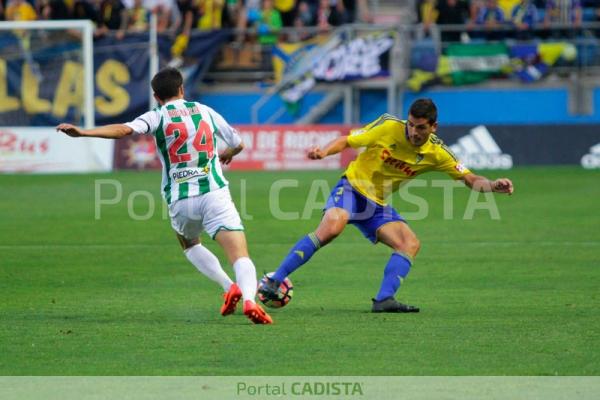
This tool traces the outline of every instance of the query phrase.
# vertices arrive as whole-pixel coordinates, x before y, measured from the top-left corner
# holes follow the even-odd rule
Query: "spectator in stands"
[[[237,29],[241,32],[247,29],[255,26],[260,17],[261,5],[261,0],[241,0],[238,16]],[[240,33],[235,40],[238,44],[238,48],[245,40],[244,34]]]
[[[480,9],[479,13],[475,22],[477,26],[484,27],[489,31],[483,36],[489,40],[501,40],[504,36],[504,32],[497,30],[502,27],[505,21],[505,17],[503,11],[498,5],[497,0],[486,0],[486,3],[484,7]]]
[[[71,13],[66,3],[62,0],[43,0],[38,3],[39,8],[38,13],[41,19],[51,20],[64,19],[68,19],[71,17]]]
[[[235,40],[231,47],[237,54],[234,58],[239,58],[245,64],[254,65],[265,58],[260,56],[264,48],[259,46],[254,45],[256,39],[261,44],[276,43],[278,36],[277,32],[281,29],[282,25],[280,13],[274,7],[273,0],[244,0],[239,7],[237,27],[239,32]],[[253,29],[248,37],[243,34],[249,28]],[[249,46],[243,44],[248,40]]]
[[[552,36],[567,37],[574,37],[579,31],[582,21],[582,8],[580,0],[547,0],[545,11],[544,26],[553,30],[551,31]],[[552,29],[553,26],[562,25],[562,28],[556,29]],[[566,25],[567,25],[573,28],[567,28]]]
[[[200,16],[198,7],[196,7],[195,0],[177,0],[176,5],[177,5],[178,13],[177,12],[178,17],[171,28],[177,33],[189,37],[192,28],[197,25]]]
[[[355,1],[351,0],[329,0],[330,12],[329,11],[328,23],[332,26],[338,26],[354,22],[354,17]]]
[[[487,0],[484,7],[481,8],[478,15],[476,20],[476,24],[492,28],[497,27],[504,23],[505,19],[504,14],[502,10],[498,5],[497,0]]]
[[[328,32],[331,28],[330,20],[331,8],[328,0],[319,0],[319,6],[317,10],[317,25],[320,32]]]
[[[465,0],[440,0],[439,7],[438,5],[439,14],[437,22],[440,25],[463,25],[468,21],[469,11],[469,6]],[[442,40],[451,42],[460,41],[462,34],[467,32],[451,31],[442,31],[441,36]]]
[[[5,2],[4,0],[0,0],[0,21],[6,20],[5,19]]]
[[[243,2],[240,9],[238,23],[238,28],[242,30],[246,29],[255,25],[255,23],[260,17],[261,4],[261,0],[243,0]]]
[[[119,40],[123,38],[127,25],[127,17],[128,17],[126,9],[121,0],[102,0],[100,4],[98,23],[96,31],[96,36],[104,36],[110,31],[116,31],[115,37]]]
[[[30,3],[24,0],[9,0],[7,4],[5,15],[7,21],[29,21],[37,19],[37,14],[35,10]]]
[[[273,45],[277,43],[278,39],[278,33],[282,27],[282,20],[279,11],[274,8],[273,0],[263,0],[259,18],[255,23],[255,27],[258,35],[258,42],[262,45]]]
[[[300,28],[302,27],[319,26],[321,31],[328,31],[331,26],[337,26],[348,23],[359,22],[372,22],[372,16],[367,4],[367,0],[301,0],[298,4],[295,21],[295,26]]]
[[[306,40],[311,37],[311,33],[303,28],[308,28],[316,26],[316,12],[318,8],[318,1],[308,0],[304,0],[300,2],[299,1],[295,21],[294,23],[296,36],[292,38],[287,39],[291,41]]]
[[[169,29],[172,24],[172,19],[175,19],[172,10],[176,8],[175,0],[144,0],[144,7],[153,14],[155,14],[157,18],[157,32],[163,32]]]
[[[418,24],[416,32],[416,39],[421,40],[426,37],[430,37],[435,41],[439,41],[439,32],[436,25],[437,20],[439,15],[439,11],[437,5],[437,0],[419,0],[417,3],[417,12]]]
[[[143,4],[143,0],[135,0],[131,8],[127,8],[128,20],[128,30],[135,32],[141,32],[145,31],[149,29],[149,11],[145,8]]]
[[[358,22],[371,23],[373,20],[368,4],[368,0],[342,0],[347,13],[347,18],[346,23],[353,23]]]
[[[527,40],[533,38],[534,34],[533,30],[538,20],[538,10],[534,3],[529,0],[521,0],[513,9],[511,15],[511,21],[516,29],[516,39]]]
[[[199,10],[194,0],[177,0],[177,5],[179,18],[174,23],[173,28],[177,35],[175,40],[171,48],[171,53],[172,59],[169,64],[172,67],[180,67],[183,63],[182,55],[187,48],[191,31],[198,23],[200,17]]]
[[[198,23],[197,28],[201,30],[211,30],[218,29],[222,28],[223,11],[225,4],[224,0],[199,0],[199,9],[198,13],[200,16]]]
[[[157,21],[157,28],[158,32],[163,32],[170,28],[170,27],[174,21],[171,20],[177,18],[171,11],[177,8],[174,0],[142,0],[142,7],[146,9],[148,24],[150,14],[156,15]],[[121,0],[123,5],[127,10],[128,17],[131,16],[131,9],[138,8],[137,12],[141,17],[142,12],[136,4],[136,0]]]
[[[485,4],[485,0],[470,0],[469,3],[469,17],[468,24],[469,28],[475,26],[476,22],[477,19],[482,8],[484,8]]]
[[[250,36],[250,43],[257,41],[261,46],[251,46],[251,60],[252,64],[259,65],[264,69],[268,69],[272,68],[271,59],[272,46],[278,42],[279,38],[279,32],[282,27],[282,22],[280,12],[274,8],[273,0],[262,0],[259,14],[252,27],[253,31]]]
[[[316,26],[317,18],[316,18],[319,5],[319,0],[303,0],[298,3],[298,5],[295,22],[295,26],[300,27],[305,27]]]
[[[237,22],[239,17],[239,11],[241,7],[241,2],[238,0],[226,0],[225,5],[223,8],[223,16],[222,23],[224,28],[234,28],[237,26]]]
[[[290,27],[294,26],[295,18],[296,18],[297,10],[296,0],[273,0],[274,8],[280,13],[282,23],[284,27]]]
[[[87,19],[91,20],[96,23],[98,20],[98,16],[96,8],[87,0],[77,0],[73,3],[72,8],[71,15],[73,19]]]
[[[520,3],[520,0],[498,0],[498,4],[499,8],[503,11],[504,16],[508,18],[508,17],[512,15],[512,12],[516,6]]]
[[[357,22],[362,21],[363,15],[360,14],[369,10],[364,7],[367,1],[363,0],[342,0],[346,13],[346,23],[353,23]]]

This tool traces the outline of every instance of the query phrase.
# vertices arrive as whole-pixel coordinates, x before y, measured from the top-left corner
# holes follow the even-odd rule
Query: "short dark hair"
[[[409,111],[409,115],[411,115],[415,118],[426,118],[431,125],[437,121],[437,107],[431,99],[427,98],[422,98],[414,101],[410,107]]]
[[[161,100],[165,100],[178,96],[179,90],[183,83],[183,78],[180,72],[175,68],[168,67],[161,70],[152,78],[151,85],[152,88],[157,97]]]

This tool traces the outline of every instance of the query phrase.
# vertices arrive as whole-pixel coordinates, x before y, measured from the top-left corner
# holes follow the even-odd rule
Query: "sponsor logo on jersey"
[[[202,178],[207,176],[209,171],[209,166],[202,168],[190,168],[178,169],[171,172],[171,177],[175,182],[180,183],[187,181],[193,178]]]
[[[472,128],[469,134],[458,139],[458,142],[450,147],[450,148],[462,162],[466,167],[478,169],[511,169],[513,165],[512,155],[503,153],[486,127],[482,125]]]
[[[400,171],[404,172],[408,176],[415,176],[416,172],[411,169],[409,164],[404,161],[392,157],[390,151],[386,149],[384,149],[381,154],[380,157],[384,164],[389,165]]]
[[[583,168],[588,169],[593,169],[600,168],[600,142],[590,148],[590,153],[584,155],[581,160],[581,164]]]

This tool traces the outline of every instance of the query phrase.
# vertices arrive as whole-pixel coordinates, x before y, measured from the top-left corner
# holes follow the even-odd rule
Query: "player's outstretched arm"
[[[492,181],[485,177],[472,174],[466,174],[463,179],[466,185],[472,189],[481,192],[487,192],[506,193],[510,195],[514,192],[514,188],[511,180],[507,178],[500,178]]]
[[[92,137],[112,139],[119,139],[133,133],[133,129],[126,125],[122,124],[115,124],[107,125],[91,129],[83,129],[71,124],[63,123],[56,127],[56,131],[61,131],[72,137]]]
[[[322,159],[328,156],[336,154],[340,152],[349,147],[347,139],[347,136],[343,136],[336,139],[329,143],[322,149],[317,146],[310,149],[308,153],[308,158],[310,159],[317,160]]]

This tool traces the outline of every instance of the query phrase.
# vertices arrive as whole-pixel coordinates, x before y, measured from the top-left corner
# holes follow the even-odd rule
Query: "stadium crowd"
[[[237,33],[232,36],[233,45],[229,50],[241,54],[250,53],[251,63],[264,58],[260,53],[268,53],[273,45],[283,38],[286,41],[298,41],[340,25],[357,22],[369,23],[378,21],[378,16],[371,11],[372,0],[0,0],[0,20],[26,20],[90,19],[96,24],[95,36],[100,37],[109,34],[121,40],[128,32],[143,32],[148,30],[151,14],[156,14],[158,33],[170,33],[174,39],[171,49],[173,66],[178,66],[183,61],[182,56],[188,45],[192,30],[235,29]],[[595,34],[600,37],[600,29],[584,31],[580,29],[583,21],[600,21],[600,0],[414,0],[414,10],[405,5],[406,13],[415,15],[415,34],[418,41],[431,38],[438,50],[440,43],[475,39],[490,40],[570,37]],[[248,43],[259,44],[248,51]],[[309,28],[282,30],[282,28]]]
[[[273,30],[283,27],[317,26],[327,28],[357,21],[369,22],[370,18],[366,0],[171,0],[0,0],[0,20],[17,20],[88,19],[95,22],[98,36],[109,30],[125,32],[130,31],[143,31],[148,29],[151,12],[157,15],[159,32],[191,29],[208,30],[226,28],[241,28],[254,27],[260,31]]]
[[[544,38],[551,36],[573,36],[579,33],[583,22],[600,22],[600,1],[596,0],[436,0],[418,0],[416,13],[419,26],[418,35],[422,37],[427,36],[435,37],[440,35],[437,26],[450,25],[464,25],[466,29],[453,31],[444,30],[441,35],[443,41],[458,41],[467,31],[473,37],[479,37],[489,39],[502,39],[506,37],[513,37],[519,39],[529,39],[535,36]]]
[[[0,20],[89,19],[96,23],[96,35],[102,35],[109,31],[115,31],[121,36],[128,32],[147,31],[151,13],[156,14],[159,32],[169,31],[188,34],[191,29],[208,30],[227,28],[254,28],[257,32],[261,43],[269,44],[277,40],[277,32],[283,27],[315,27],[322,30],[352,22],[373,22],[368,0],[0,0]],[[529,38],[533,29],[549,28],[553,25],[569,25],[576,30],[583,21],[600,21],[600,0],[416,0],[416,12],[419,36],[432,36],[439,35],[437,27],[445,25],[464,25],[464,33],[478,27],[484,30],[498,31],[501,26],[518,32],[517,38]],[[462,31],[443,32],[442,39],[459,41]],[[501,34],[487,32],[486,37],[492,39]]]
[[[73,19],[89,19],[95,22],[99,36],[108,30],[124,32],[148,30],[150,13],[156,13],[159,31],[184,31],[192,29],[207,30],[226,28],[255,28],[261,33],[274,32],[283,27],[317,27],[325,29],[353,22],[371,22],[373,18],[369,9],[368,0],[0,0],[0,20]],[[549,27],[555,24],[564,25],[568,24],[576,28],[584,21],[600,21],[600,0],[417,0],[415,13],[424,35],[429,35],[436,25],[464,25],[467,29],[475,27],[492,28],[509,27],[521,33],[537,27]],[[458,38],[459,32],[447,32],[447,39]],[[267,36],[266,41],[274,39]]]

